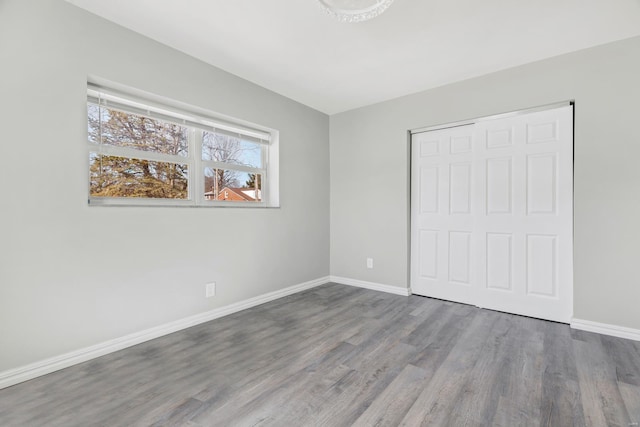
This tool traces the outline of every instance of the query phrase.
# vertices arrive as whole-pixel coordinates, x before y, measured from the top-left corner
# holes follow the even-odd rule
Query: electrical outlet
[[[208,298],[215,296],[216,290],[216,283],[214,282],[212,282],[205,285],[205,297]]]
[[[367,258],[366,260],[366,264],[368,269],[373,269],[373,258]]]

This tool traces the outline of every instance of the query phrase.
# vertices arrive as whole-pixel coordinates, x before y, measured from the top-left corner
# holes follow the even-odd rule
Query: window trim
[[[113,146],[90,141],[87,127],[87,159],[91,153],[129,158],[187,165],[188,199],[170,199],[123,197],[96,197],[90,195],[90,171],[87,167],[87,189],[89,206],[163,206],[194,207],[247,207],[256,208],[279,207],[278,188],[278,131],[241,120],[235,119],[154,95],[116,85],[110,86],[87,81],[87,105],[92,104],[179,125],[188,128],[188,155],[184,156],[138,150],[134,148]],[[205,169],[210,167],[261,175],[261,201],[233,201],[207,200],[204,193]],[[239,137],[243,140],[261,145],[261,167],[257,168],[230,163],[202,160],[202,148],[204,132],[214,132],[235,137]]]

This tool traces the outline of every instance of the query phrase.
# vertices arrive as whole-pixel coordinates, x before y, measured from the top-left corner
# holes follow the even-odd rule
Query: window
[[[87,102],[89,180],[89,204],[94,205],[273,206],[277,206],[277,132],[218,117],[194,107],[177,107],[170,103],[155,102],[151,96],[143,97],[89,83]]]

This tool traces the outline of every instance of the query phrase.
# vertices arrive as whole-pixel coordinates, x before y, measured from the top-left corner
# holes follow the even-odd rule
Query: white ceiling
[[[241,77],[328,114],[332,114],[511,67],[613,41],[640,35],[640,0],[396,0],[384,14],[370,21],[356,24],[342,24],[325,14],[314,0],[69,0],[69,2]]]

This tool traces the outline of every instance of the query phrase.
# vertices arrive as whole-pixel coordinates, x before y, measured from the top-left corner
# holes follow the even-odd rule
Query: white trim
[[[640,341],[640,329],[636,329],[615,325],[573,318],[570,324],[571,328],[591,332],[627,339],[638,341]]]
[[[230,163],[221,162],[206,160],[201,160],[200,162],[203,167],[214,169],[220,169],[231,170],[249,173],[256,173],[264,175],[265,169],[261,168],[246,166]],[[173,163],[178,163],[174,161]]]
[[[518,110],[481,117],[474,118],[460,121],[434,125],[411,130],[410,131],[410,135],[438,130],[446,129],[463,126],[472,125],[479,122],[484,121],[507,118],[525,114],[565,107],[566,106],[574,106],[574,100],[567,101],[564,101]]]
[[[203,323],[253,307],[321,285],[329,282],[329,276],[320,278],[275,291],[192,316],[101,343],[27,365],[0,373],[0,389],[4,388],[44,375],[108,354]]]
[[[395,286],[377,283],[342,277],[336,276],[330,276],[330,281],[335,283],[368,289],[378,291],[399,295],[406,296],[412,295],[410,288],[406,288]]]

